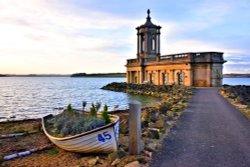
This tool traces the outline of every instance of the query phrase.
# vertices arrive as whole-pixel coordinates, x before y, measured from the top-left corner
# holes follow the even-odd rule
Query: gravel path
[[[226,167],[250,167],[250,121],[239,112],[225,99],[219,95],[217,88],[197,88],[197,92],[194,94],[189,106],[177,123],[175,127],[172,128],[168,137],[164,139],[162,150],[153,155],[153,159],[149,167]]]

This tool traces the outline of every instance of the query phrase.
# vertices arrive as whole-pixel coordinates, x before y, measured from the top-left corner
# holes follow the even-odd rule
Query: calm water
[[[128,102],[133,100],[137,100],[141,101],[143,106],[149,106],[159,101],[159,99],[148,96],[132,95],[124,93],[102,90],[100,88],[105,85],[112,82],[124,82],[126,78],[81,78],[59,77],[2,77],[0,80],[0,121],[5,121],[6,118],[15,117],[14,119],[39,118],[46,115],[51,113],[55,114],[62,111],[61,107],[65,108],[68,104],[72,104],[73,108],[81,108],[83,100],[87,101],[88,104],[86,108],[89,108],[91,102],[100,102],[109,106],[109,110],[113,110],[115,105],[119,105],[119,109],[124,109],[128,107]]]
[[[250,85],[250,78],[224,78],[223,80],[223,84],[234,85]]]
[[[87,101],[89,105],[85,108],[89,108],[91,102],[100,102],[103,104],[108,104],[110,110],[113,110],[115,105],[119,105],[119,109],[124,109],[128,107],[128,102],[134,100],[141,101],[143,106],[149,106],[159,101],[159,99],[148,96],[132,95],[124,93],[102,90],[100,88],[105,85],[112,82],[124,82],[126,78],[81,78],[59,77],[2,77],[0,80],[0,121],[5,121],[6,119],[15,116],[11,119],[39,118],[50,113],[55,114],[61,112],[63,107],[64,109],[69,103],[75,108],[81,108],[83,100]],[[223,78],[223,84],[236,85],[250,85],[250,78]]]

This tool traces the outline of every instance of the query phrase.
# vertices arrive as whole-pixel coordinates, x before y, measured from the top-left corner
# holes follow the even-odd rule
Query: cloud
[[[242,73],[242,74],[246,73],[250,73],[250,69],[249,64],[247,64],[241,65],[243,64],[236,65],[230,64],[232,65],[225,65],[223,70],[225,74],[232,73]]]
[[[86,72],[125,71],[124,65],[125,59],[117,65],[112,65],[118,58],[123,57],[128,53],[133,51],[124,49],[123,53],[119,53],[119,47],[128,46],[132,43],[127,39],[131,39],[133,34],[127,31],[119,33],[116,32],[126,29],[137,22],[135,20],[123,18],[117,16],[88,9],[81,10],[72,6],[59,5],[58,1],[35,1],[31,0],[24,3],[19,1],[1,1],[2,10],[0,17],[0,39],[1,51],[0,56],[1,60],[0,70],[3,72],[13,71],[13,73],[42,73],[45,71],[44,66],[54,67],[52,72],[59,73],[64,73],[68,71],[73,71],[69,68],[75,69],[74,66],[78,65],[77,69],[81,69],[81,66],[85,67],[96,64],[95,67],[85,68]],[[110,40],[107,40],[107,33],[98,33],[98,31],[109,32]],[[63,65],[68,65],[68,61],[72,63],[71,67],[64,68]],[[95,61],[102,61],[102,66]],[[11,71],[9,67],[15,67]],[[55,68],[58,64],[60,67]],[[5,65],[1,65],[4,61]],[[101,68],[105,66],[109,68]],[[108,58],[112,61],[107,61]],[[17,67],[21,68],[18,71]]]
[[[145,17],[138,18],[138,14],[125,14],[134,11],[138,11],[126,5],[131,2],[121,2],[125,5],[121,7],[119,2],[113,1],[114,5],[104,4],[108,9],[104,9],[94,1],[70,1],[48,0],[27,0],[23,2],[16,0],[9,0],[0,2],[0,71],[4,73],[60,73],[83,72],[125,72],[125,67],[126,59],[136,57],[136,31],[134,28],[145,22]],[[225,59],[229,59],[228,63],[236,63],[236,56],[240,60],[246,59],[249,52],[248,46],[249,40],[249,34],[246,27],[249,27],[247,23],[244,24],[245,30],[240,29],[241,23],[245,21],[250,15],[243,10],[245,16],[234,14],[239,11],[248,3],[237,3],[233,1],[224,1],[206,1],[191,3],[188,5],[172,2],[168,5],[173,5],[173,9],[165,10],[165,1],[160,1],[160,4],[154,3],[155,13],[162,17],[152,17],[153,24],[162,25],[161,38],[161,54],[167,54],[187,52],[210,51],[215,51],[224,52]],[[134,4],[140,6],[144,4],[143,8],[152,3],[140,1]],[[231,18],[236,19],[238,24],[231,24]],[[166,17],[170,11],[170,16],[177,15],[173,19]],[[245,18],[239,22],[237,18]],[[237,38],[241,35],[246,38]],[[116,7],[120,8],[118,12]],[[233,27],[236,25],[240,27]]]

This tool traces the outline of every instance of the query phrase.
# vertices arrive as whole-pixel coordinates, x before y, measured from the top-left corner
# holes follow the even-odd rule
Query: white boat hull
[[[96,129],[69,137],[59,138],[51,136],[46,130],[45,125],[44,118],[46,118],[47,117],[42,118],[42,125],[44,132],[51,141],[52,142],[59,147],[65,150],[74,152],[85,153],[108,153],[116,151],[118,148],[119,123],[119,117],[114,115],[111,115],[112,123]]]

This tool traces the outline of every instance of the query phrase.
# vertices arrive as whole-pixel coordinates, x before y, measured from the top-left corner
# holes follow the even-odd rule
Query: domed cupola
[[[146,22],[142,25],[136,28],[137,30],[137,57],[140,58],[145,58],[149,56],[160,56],[160,32],[161,26],[158,26],[152,23],[151,20],[150,14],[150,10],[148,8],[147,13]]]

